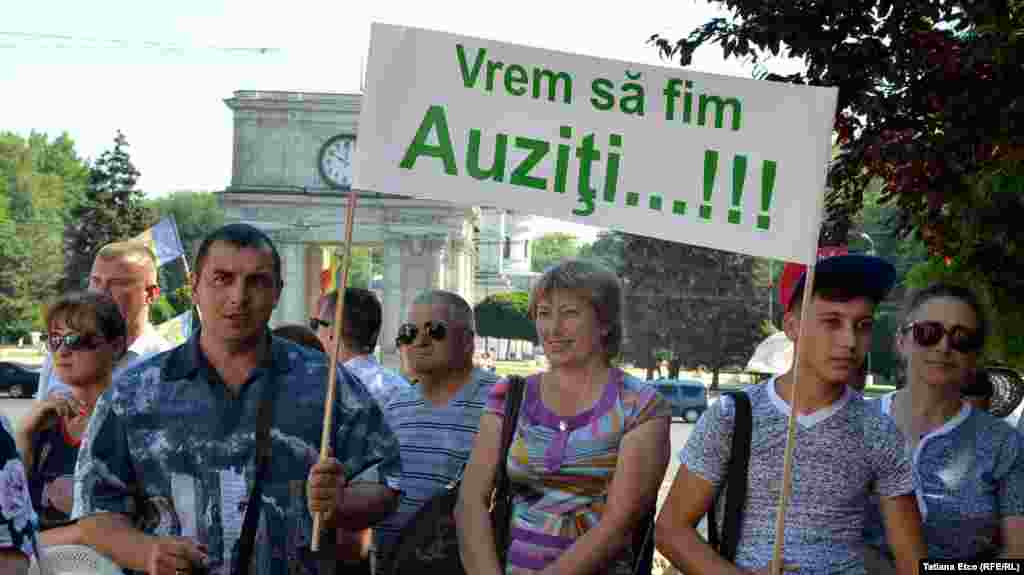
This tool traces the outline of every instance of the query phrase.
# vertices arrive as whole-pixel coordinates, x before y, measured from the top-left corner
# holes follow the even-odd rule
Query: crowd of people
[[[0,573],[20,573],[50,545],[85,545],[108,557],[129,574],[398,574],[395,547],[428,501],[457,486],[454,537],[464,573],[524,575],[635,574],[648,540],[684,574],[770,572],[792,400],[797,406],[790,501],[785,513],[783,571],[815,574],[916,573],[920,559],[1024,558],[1024,446],[1020,432],[986,411],[992,386],[978,362],[989,324],[978,298],[965,287],[937,284],[916,293],[908,303],[896,344],[907,374],[903,388],[878,399],[864,398],[863,367],[875,311],[897,281],[894,267],[875,256],[839,255],[819,260],[810,292],[805,294],[806,271],[793,265],[783,277],[784,330],[800,351],[789,370],[711,404],[677,456],[681,464],[660,513],[654,512],[671,456],[671,406],[652,386],[617,367],[625,326],[620,278],[591,261],[565,260],[546,270],[531,288],[528,307],[549,367],[522,380],[498,377],[492,365],[477,362],[473,307],[456,293],[428,289],[411,302],[396,333],[401,369],[386,369],[374,358],[384,315],[373,291],[351,288],[322,295],[308,325],[268,326],[283,287],[281,258],[271,239],[254,227],[232,223],[204,237],[195,254],[191,287],[202,321],[184,344],[171,348],[148,323],[148,307],[158,295],[155,258],[145,245],[122,241],[99,250],[85,292],[65,294],[45,308],[47,356],[34,406],[14,430],[5,419],[0,443]],[[696,527],[710,513],[722,519],[707,526],[716,533],[735,527],[729,546],[711,543]],[[511,503],[508,526],[493,524],[492,504],[502,488]],[[331,409],[330,457],[320,457],[325,408]],[[746,477],[729,478],[738,449],[747,449]],[[325,406],[331,365],[337,365],[335,403]],[[314,518],[320,518],[321,549],[312,549]],[[749,446],[735,439],[749,431]]]

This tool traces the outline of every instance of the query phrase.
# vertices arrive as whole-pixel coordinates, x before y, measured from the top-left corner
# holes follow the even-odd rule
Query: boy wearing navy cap
[[[862,528],[865,506],[874,489],[882,496],[883,515],[897,561],[898,573],[914,574],[923,553],[919,514],[913,492],[912,474],[901,434],[893,423],[868,409],[862,396],[847,385],[859,375],[871,336],[873,312],[897,281],[894,266],[873,256],[842,254],[820,259],[815,268],[813,292],[806,309],[802,309],[806,267],[788,263],[780,281],[786,335],[800,347],[788,372],[743,390],[751,401],[752,433],[746,494],[734,561],[724,560],[698,536],[695,526],[715,503],[718,518],[724,505],[714,497],[726,480],[736,413],[734,399],[725,395],[705,412],[679,456],[682,464],[658,520],[656,540],[659,551],[684,573],[768,573],[774,547],[776,515],[780,501],[792,386],[797,373],[797,415],[791,493],[786,513],[783,561],[787,573],[865,574]]]

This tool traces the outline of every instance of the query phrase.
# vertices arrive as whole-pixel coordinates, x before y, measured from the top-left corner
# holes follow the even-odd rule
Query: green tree
[[[554,232],[541,236],[532,242],[531,251],[531,270],[535,272],[542,272],[549,266],[564,258],[577,256],[578,252],[578,242],[575,235],[559,232]]]
[[[137,235],[156,223],[157,219],[152,209],[145,205],[142,191],[136,188],[139,173],[132,163],[127,149],[128,143],[124,135],[118,130],[113,149],[105,151],[90,169],[89,183],[83,202],[72,210],[71,219],[65,231],[65,249],[67,256],[65,267],[64,291],[79,289],[84,285],[97,250],[109,242],[126,240]]]
[[[69,207],[76,204],[88,172],[87,164],[76,155],[73,142],[66,133],[51,142],[46,135],[32,132],[27,139],[13,133],[0,133],[0,339],[12,340],[24,336],[29,330],[41,328],[40,305],[55,297],[63,266],[62,229],[69,216]]]
[[[603,265],[613,270],[618,269],[623,265],[622,259],[623,255],[623,235],[609,232],[601,232],[595,241],[591,243],[585,244],[579,248],[577,257],[584,259],[592,259]]]
[[[537,336],[535,324],[528,316],[528,304],[529,294],[525,292],[510,292],[490,295],[474,307],[474,311],[477,327],[478,335],[482,337],[492,337],[506,339],[526,340],[536,344]]]
[[[972,283],[988,286],[1002,306],[998,313],[1012,315],[1021,304],[1011,297],[1024,292],[1024,236],[1017,230],[1024,213],[1024,114],[1018,82],[1020,74],[1020,38],[1024,32],[1024,4],[1021,0],[962,2],[946,2],[874,0],[840,4],[818,0],[786,3],[745,0],[717,0],[731,11],[729,18],[715,18],[678,41],[655,35],[651,39],[662,53],[688,66],[696,49],[709,43],[719,43],[726,57],[750,58],[759,68],[758,77],[768,80],[839,88],[834,134],[841,150],[829,170],[831,193],[826,199],[833,234],[842,244],[872,182],[882,182],[880,203],[896,208],[895,231],[899,240],[912,236],[924,242],[933,257],[954,259]],[[784,52],[805,62],[805,71],[787,77],[769,73],[770,59]]]
[[[755,258],[727,252],[616,232],[611,233],[619,237],[604,244],[613,247],[620,264],[616,271],[623,278],[626,304],[626,357],[636,365],[646,369],[651,378],[658,356],[670,353],[670,377],[678,377],[679,369],[703,366],[712,372],[712,389],[718,389],[718,374],[725,369],[745,366],[756,346],[764,338],[762,324],[767,318],[768,295],[754,273]]]

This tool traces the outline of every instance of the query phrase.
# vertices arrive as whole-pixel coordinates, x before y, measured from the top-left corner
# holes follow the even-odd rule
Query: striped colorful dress
[[[656,418],[671,416],[670,405],[648,384],[617,369],[613,369],[603,395],[593,407],[572,417],[562,417],[549,410],[540,399],[540,374],[529,377],[507,463],[514,496],[513,503],[511,538],[506,575],[530,575],[540,572],[578,539],[600,521],[616,466],[619,446],[624,435],[641,424]],[[502,380],[493,389],[486,408],[489,413],[503,416],[505,398],[509,385],[507,380]],[[602,573],[615,575],[632,573],[633,555],[631,547]],[[624,533],[622,537],[631,538],[632,533]]]

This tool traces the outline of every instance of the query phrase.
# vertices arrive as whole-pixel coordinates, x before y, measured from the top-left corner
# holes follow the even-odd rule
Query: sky
[[[117,129],[126,135],[132,160],[142,174],[138,185],[149,195],[158,196],[175,190],[222,190],[229,184],[232,159],[232,116],[224,101],[237,90],[271,90],[358,93],[372,22],[413,26],[586,55],[661,66],[678,66],[660,58],[656,49],[645,41],[655,33],[678,39],[709,19],[726,13],[703,1],[609,3],[600,11],[593,2],[520,0],[499,4],[437,0],[433,2],[376,0],[334,2],[299,0],[289,2],[189,0],[162,3],[113,0],[85,1],[42,1],[6,7],[0,25],[0,129],[26,135],[33,130],[55,136],[68,131],[82,156],[94,159],[111,146]],[[699,49],[691,70],[751,78],[752,63],[723,59],[720,46]],[[541,224],[539,231],[568,228],[582,238],[592,238],[597,229],[551,220]],[[777,59],[770,68],[783,73],[799,70],[796,62]]]

